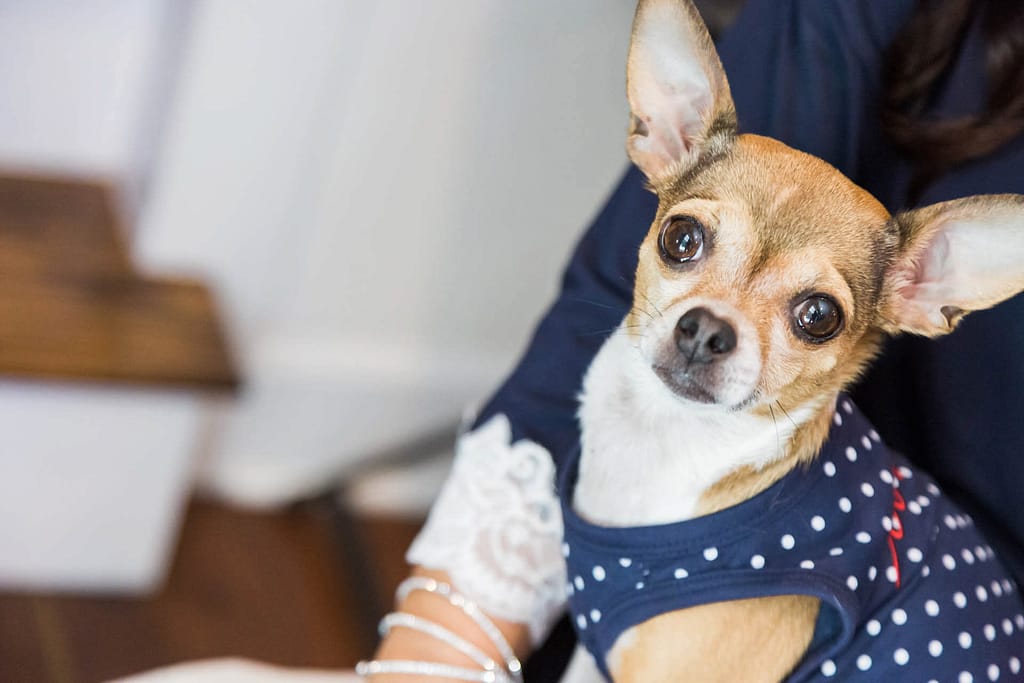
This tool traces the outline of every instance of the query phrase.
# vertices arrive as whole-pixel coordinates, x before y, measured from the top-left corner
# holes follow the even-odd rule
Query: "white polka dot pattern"
[[[1024,643],[1024,605],[991,548],[982,539],[969,516],[952,506],[934,483],[888,451],[853,408],[840,403],[842,425],[834,428],[816,466],[788,474],[772,491],[733,508],[682,523],[633,530],[596,527],[577,518],[563,505],[567,540],[562,549],[571,579],[566,589],[580,641],[599,658],[611,648],[620,632],[663,611],[705,602],[749,597],[750,585],[764,585],[767,592],[810,593],[831,598],[824,610],[855,608],[860,620],[845,649],[806,663],[793,680],[890,681],[1006,680],[1019,674]]]

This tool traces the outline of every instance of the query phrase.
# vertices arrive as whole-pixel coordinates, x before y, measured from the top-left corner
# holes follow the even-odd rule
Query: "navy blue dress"
[[[1024,295],[990,310],[973,314],[952,335],[936,341],[904,337],[892,341],[854,395],[858,404],[888,443],[936,478],[948,494],[972,514],[1020,584],[1024,582],[1024,366]],[[718,44],[744,132],[768,135],[828,161],[894,211],[905,208],[912,167],[888,142],[878,122],[884,51],[910,14],[915,0],[749,0],[737,22]],[[609,331],[618,324],[629,307],[639,246],[656,211],[656,197],[644,189],[641,173],[631,168],[579,243],[565,271],[560,294],[542,320],[518,366],[476,417],[478,426],[499,412],[510,417],[514,438],[528,438],[547,448],[561,470],[578,440],[577,397],[584,373]],[[981,193],[1024,193],[1024,135],[986,159],[955,170],[926,189],[921,204]],[[982,106],[985,86],[983,47],[977,32],[971,32],[935,107],[937,114],[973,112]]]

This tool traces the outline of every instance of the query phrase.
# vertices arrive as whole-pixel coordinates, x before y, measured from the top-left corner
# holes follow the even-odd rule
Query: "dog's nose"
[[[704,307],[697,307],[684,314],[679,320],[675,329],[675,340],[677,346],[688,362],[709,363],[726,356],[734,350],[737,342],[735,329],[729,322],[718,317]]]

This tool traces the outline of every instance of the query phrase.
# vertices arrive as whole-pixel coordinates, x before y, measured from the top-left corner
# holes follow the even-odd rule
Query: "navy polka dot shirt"
[[[853,680],[876,681],[1020,681],[1024,644],[1024,607],[1016,585],[968,516],[951,503],[928,476],[885,447],[871,426],[845,396],[834,414],[831,434],[818,458],[810,466],[797,468],[767,490],[738,506],[688,521],[647,527],[613,528],[594,526],[578,516],[570,506],[578,463],[578,450],[569,460],[561,478],[569,600],[578,637],[606,673],[604,657],[622,632],[656,615],[694,605],[759,596],[797,594],[817,596],[822,604],[812,646],[788,681]]]

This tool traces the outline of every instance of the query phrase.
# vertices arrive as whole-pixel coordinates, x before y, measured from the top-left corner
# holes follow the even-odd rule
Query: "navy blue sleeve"
[[[774,137],[795,148],[824,159],[858,182],[876,140],[880,138],[876,105],[881,87],[882,63],[886,47],[905,22],[914,4],[912,0],[887,0],[878,3],[861,0],[750,0],[732,28],[725,34],[717,47],[731,85],[742,132]]]
[[[604,208],[579,242],[566,269],[558,298],[540,322],[524,355],[511,375],[478,415],[476,423],[480,425],[496,413],[508,415],[515,439],[529,439],[545,447],[558,463],[579,438],[576,418],[577,398],[584,373],[606,337],[621,321],[630,306],[638,248],[653,219],[657,205],[656,197],[644,188],[642,175],[634,168],[630,168]]]

